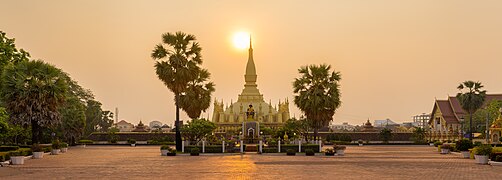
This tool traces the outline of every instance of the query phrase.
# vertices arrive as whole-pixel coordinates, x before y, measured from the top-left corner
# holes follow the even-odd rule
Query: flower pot
[[[24,156],[14,156],[10,157],[11,159],[11,164],[14,165],[20,165],[24,164]]]
[[[362,146],[364,145],[361,143],[357,145]]]
[[[450,152],[450,150],[448,149],[441,149],[441,154],[449,154]]]
[[[66,153],[68,149],[69,148],[61,148],[61,153]]]
[[[336,154],[339,155],[343,156],[344,154],[344,150],[336,150]]]
[[[434,146],[434,143],[429,143],[430,146]]]
[[[39,159],[43,158],[44,152],[33,152],[33,159]]]
[[[131,147],[135,147],[136,145],[135,144],[131,144]]]
[[[161,156],[167,156],[167,153],[169,153],[169,150],[161,150]]]
[[[488,156],[486,155],[475,155],[475,157],[476,163],[481,164],[488,164]]]
[[[468,151],[461,151],[461,153],[464,159],[465,158],[470,158],[470,152]]]
[[[60,151],[60,149],[52,149],[51,151],[51,155],[58,155]]]

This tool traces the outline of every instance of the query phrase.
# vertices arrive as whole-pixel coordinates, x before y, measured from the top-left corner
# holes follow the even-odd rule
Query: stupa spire
[[[245,78],[246,85],[255,85],[256,87],[256,82],[257,78],[256,69],[253,57],[253,53],[251,35],[250,38],[250,42],[249,49],[248,62],[247,62]]]

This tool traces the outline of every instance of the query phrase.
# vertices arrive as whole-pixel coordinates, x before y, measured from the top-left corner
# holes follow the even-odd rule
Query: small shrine
[[[377,131],[373,128],[375,127],[370,123],[369,118],[366,123],[364,123],[362,131],[365,132],[370,132]]]
[[[492,143],[501,143],[500,139],[502,132],[502,108],[500,108],[499,111],[500,112],[498,117],[491,125],[489,129],[489,134],[491,138],[490,139]]]
[[[146,129],[146,128],[142,122],[141,120],[137,126],[136,126],[134,130],[131,131],[133,132],[148,132]]]

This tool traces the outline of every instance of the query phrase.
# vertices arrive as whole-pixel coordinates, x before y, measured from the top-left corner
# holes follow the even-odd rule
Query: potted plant
[[[447,143],[443,144],[440,146],[441,152],[441,154],[448,154],[450,153],[451,145],[449,144],[445,144]]]
[[[358,145],[361,146],[363,146],[363,140],[361,139],[358,140]]]
[[[61,142],[61,152],[63,153],[67,152],[68,148],[68,144],[63,142],[62,144]]]
[[[307,149],[305,150],[306,156],[315,156],[315,154],[314,150],[310,149]]]
[[[492,146],[488,144],[484,144],[479,146],[474,149],[475,159],[478,164],[487,164],[488,162],[488,158],[492,151]]]
[[[169,156],[176,156],[177,151],[175,150],[177,149],[172,149],[172,147],[166,155]]]
[[[192,148],[190,154],[192,156],[199,156],[199,154],[200,152],[198,148]]]
[[[24,157],[22,152],[18,151],[11,151],[10,154],[11,164],[14,165],[20,165],[24,164]]]
[[[325,151],[325,155],[328,156],[334,156],[335,154],[335,150],[332,148],[327,148]]]
[[[293,149],[288,149],[286,153],[288,157],[289,156],[295,156],[296,155],[296,151]]]
[[[473,144],[467,139],[463,139],[461,140],[456,143],[456,147],[461,153],[464,159],[465,158],[470,158],[470,154],[469,149],[473,148]]]
[[[172,148],[170,146],[166,145],[162,145],[160,148],[161,152],[161,156],[167,156],[167,152],[168,154]]]
[[[429,141],[429,146],[434,146],[434,141]]]
[[[443,144],[443,143],[439,141],[436,141],[433,143],[435,147],[437,147]]]
[[[136,140],[134,139],[128,139],[127,142],[133,147],[135,147],[136,143]]]
[[[52,155],[56,155],[59,154],[61,146],[61,142],[60,144],[59,140],[57,140],[53,142],[52,145],[52,149],[51,153]]]
[[[346,146],[340,145],[334,145],[333,148],[335,150],[336,154],[340,155],[344,155],[344,152],[346,148]]]
[[[33,144],[31,148],[31,149],[33,153],[33,159],[39,159],[43,158],[44,152],[42,147],[38,144]]]

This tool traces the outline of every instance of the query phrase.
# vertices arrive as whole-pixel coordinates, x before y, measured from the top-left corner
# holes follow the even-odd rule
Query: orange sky
[[[258,87],[266,99],[272,99],[273,104],[287,97],[292,99],[292,80],[298,76],[297,70],[301,65],[327,63],[342,74],[341,88],[343,104],[335,116],[334,124],[345,122],[361,125],[368,117],[372,120],[389,118],[398,122],[411,121],[411,116],[432,110],[434,98],[444,98],[448,95],[456,95],[458,83],[465,80],[480,80],[491,93],[502,93],[501,69],[502,65],[502,1],[432,0],[409,1],[393,0],[367,1],[358,0],[344,1],[247,1],[241,4],[234,1],[135,1],[129,0],[43,1],[3,0],[0,15],[0,29],[16,39],[17,46],[29,51],[33,58],[42,59],[63,69],[85,87],[91,89],[107,110],[112,110],[118,106],[121,118],[131,122],[158,120],[172,125],[174,118],[173,94],[156,78],[150,53],[154,46],[161,41],[161,33],[183,31],[195,35],[203,48],[204,67],[212,73],[212,80],[216,85],[215,97],[228,103],[231,99],[236,100],[243,87],[247,50],[237,50],[232,43],[232,35],[239,31],[246,31],[252,34],[255,60],[258,76]],[[291,114],[300,114],[295,105],[290,103]]]

